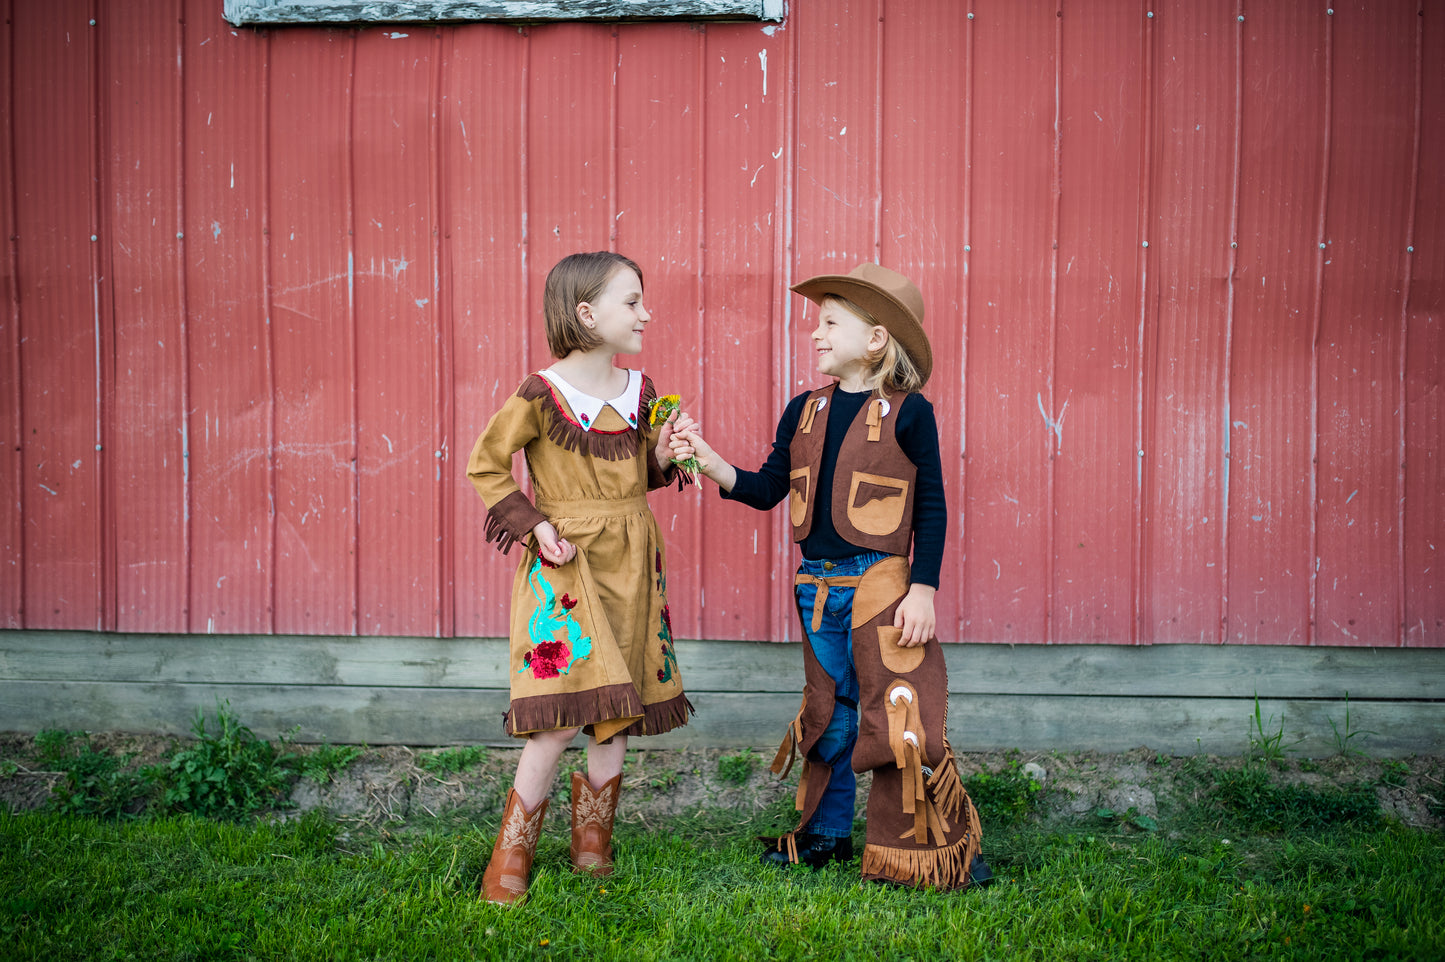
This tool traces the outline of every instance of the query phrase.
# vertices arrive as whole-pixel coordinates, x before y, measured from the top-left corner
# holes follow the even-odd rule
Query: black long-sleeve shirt
[[[947,508],[943,484],[936,421],[931,403],[919,393],[904,397],[897,419],[895,433],[901,449],[917,469],[914,503],[911,581],[938,588],[947,530]],[[847,430],[871,396],[871,392],[847,392],[839,388],[833,391],[816,491],[812,528],[800,545],[803,556],[811,560],[843,558],[858,554],[861,548],[844,540],[833,526],[831,504],[834,469]],[[792,398],[780,420],[771,453],[757,472],[738,470],[734,487],[722,496],[760,510],[769,510],[789,495],[791,463],[789,445],[796,431],[809,391]]]

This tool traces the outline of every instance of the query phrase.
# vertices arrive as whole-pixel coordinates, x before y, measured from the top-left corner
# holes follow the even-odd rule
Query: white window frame
[[[224,0],[224,18],[235,26],[257,26],[294,24],[457,22],[474,21],[524,22],[593,20],[610,21],[675,19],[783,21],[786,0]]]

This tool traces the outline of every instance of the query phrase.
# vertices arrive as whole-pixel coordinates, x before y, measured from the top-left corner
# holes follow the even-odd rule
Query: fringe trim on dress
[[[547,435],[550,441],[565,450],[609,461],[621,461],[636,457],[644,436],[640,425],[615,432],[585,429],[566,413],[549,383],[539,375],[533,374],[524,380],[516,393],[525,400],[546,399],[549,403],[543,406]],[[650,380],[644,377],[643,398],[645,408]],[[639,411],[639,422],[645,417],[644,411]]]
[[[644,708],[634,686],[630,684],[619,684],[585,691],[532,696],[512,700],[509,711],[504,715],[505,729],[509,735],[521,736],[534,732],[582,727],[613,719],[643,718],[652,707]]]
[[[484,530],[484,538],[487,543],[495,542],[501,553],[506,554],[514,544],[523,541],[540,520],[547,520],[520,491],[513,491],[488,510]]]
[[[687,724],[690,715],[695,714],[695,708],[684,694],[680,694],[666,701],[644,706],[644,717],[621,732],[625,735],[652,735],[661,734]]]

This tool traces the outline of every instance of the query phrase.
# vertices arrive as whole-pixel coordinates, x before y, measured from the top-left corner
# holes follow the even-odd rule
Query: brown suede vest
[[[904,396],[896,395],[891,399],[871,398],[848,428],[833,471],[832,518],[836,532],[845,540],[865,550],[875,550],[908,557],[911,539],[916,468],[896,441],[895,429]],[[811,393],[805,403],[798,427],[790,444],[790,517],[795,541],[801,542],[812,529],[815,493],[835,384]]]

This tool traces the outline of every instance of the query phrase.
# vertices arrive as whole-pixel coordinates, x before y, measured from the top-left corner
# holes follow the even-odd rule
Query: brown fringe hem
[[[966,888],[970,882],[969,867],[980,849],[978,833],[970,831],[949,847],[926,849],[893,848],[870,844],[865,845],[861,865],[862,879],[873,881],[885,881],[913,887],[931,887],[941,891]]]
[[[599,722],[621,718],[642,718],[650,708],[645,710],[632,684],[620,684],[587,691],[534,696],[512,700],[510,708],[504,717],[505,729],[509,735],[524,735],[536,732],[588,726]]]
[[[686,724],[690,715],[695,714],[695,709],[683,693],[663,702],[644,706],[644,717],[619,733],[626,735],[654,735],[661,734]]]

